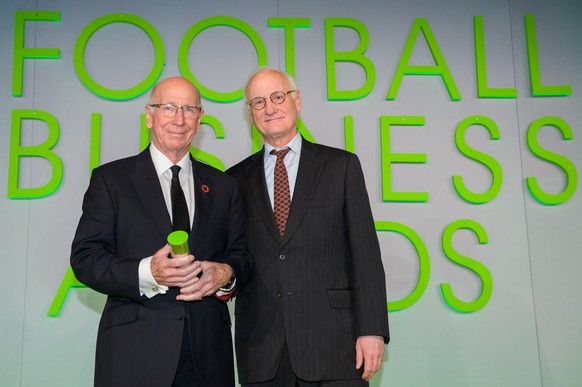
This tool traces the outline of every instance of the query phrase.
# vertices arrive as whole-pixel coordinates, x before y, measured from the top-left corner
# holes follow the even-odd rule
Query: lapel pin
[[[201,189],[204,193],[208,193],[210,191],[209,187],[205,184],[204,183],[201,187]]]

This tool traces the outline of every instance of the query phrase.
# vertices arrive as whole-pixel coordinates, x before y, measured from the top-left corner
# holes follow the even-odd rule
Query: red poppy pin
[[[201,187],[201,189],[204,193],[208,193],[210,191],[209,187],[205,184],[204,183]]]

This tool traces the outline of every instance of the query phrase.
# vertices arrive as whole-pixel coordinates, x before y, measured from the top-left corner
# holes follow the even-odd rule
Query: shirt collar
[[[287,147],[291,149],[290,153],[291,152],[296,154],[300,154],[301,150],[301,147],[302,143],[301,136],[297,130],[296,134],[293,138],[289,143],[284,146],[280,148],[276,148],[267,143],[264,143],[264,157],[265,161],[270,155],[270,152],[274,149],[278,150],[283,149]]]
[[[152,142],[150,145],[150,152],[158,177],[165,173],[168,169],[174,165],[169,159],[169,158],[162,153]],[[179,165],[184,173],[189,177],[191,176],[192,172],[190,157],[189,152],[175,165]]]

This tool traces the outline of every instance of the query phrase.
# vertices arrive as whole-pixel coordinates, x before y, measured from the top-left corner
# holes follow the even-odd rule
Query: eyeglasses
[[[189,105],[179,106],[169,103],[165,103],[163,104],[149,104],[148,106],[152,107],[156,107],[160,109],[160,113],[165,117],[170,118],[174,117],[179,109],[181,109],[183,113],[185,118],[196,118],[201,114],[202,107],[191,106]]]
[[[287,94],[292,93],[298,90],[291,90],[286,92],[282,91],[276,91],[271,94],[269,98],[273,104],[279,105],[283,103],[286,99]],[[261,110],[265,108],[266,104],[266,97],[256,97],[252,99],[248,104],[252,109],[257,110]]]

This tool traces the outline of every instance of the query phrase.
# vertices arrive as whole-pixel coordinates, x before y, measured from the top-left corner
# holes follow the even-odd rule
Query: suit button
[[[178,321],[183,319],[183,315],[179,314],[178,315],[177,313],[175,317],[177,321],[178,319]]]
[[[284,254],[280,254],[282,255],[279,255],[279,259],[282,261],[286,259],[284,258],[286,258]]]
[[[278,292],[277,295],[278,297],[282,297],[283,293],[282,292]]]

